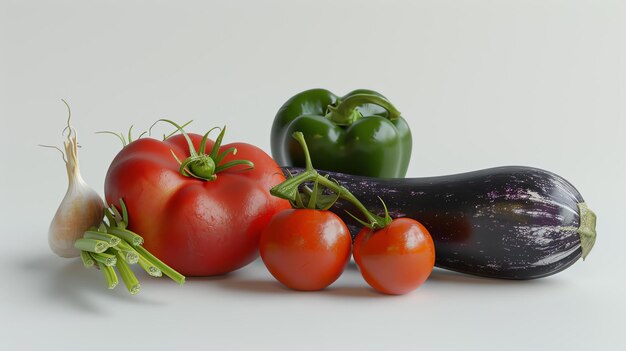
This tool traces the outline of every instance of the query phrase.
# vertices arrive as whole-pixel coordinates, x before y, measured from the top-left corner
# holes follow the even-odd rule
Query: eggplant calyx
[[[596,240],[596,221],[597,217],[595,213],[591,210],[590,210],[585,202],[578,203],[579,211],[580,224],[577,232],[580,236],[582,255],[583,260],[587,257],[594,245]]]

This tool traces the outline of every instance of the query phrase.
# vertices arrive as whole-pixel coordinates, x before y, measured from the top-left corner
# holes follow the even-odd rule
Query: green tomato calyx
[[[227,169],[240,165],[248,165],[244,170],[249,170],[254,168],[254,164],[248,160],[234,160],[221,164],[222,160],[231,152],[234,156],[237,152],[236,148],[229,148],[220,153],[220,148],[226,129],[226,125],[222,128],[214,127],[204,134],[199,145],[198,150],[196,150],[189,136],[183,128],[191,122],[181,126],[170,120],[164,119],[159,119],[155,124],[161,121],[169,123],[176,127],[182,134],[188,143],[190,156],[181,161],[172,150],[171,153],[180,165],[179,172],[185,176],[210,181],[217,179],[217,174]],[[210,133],[215,129],[219,129],[220,133],[216,139],[210,153],[206,153],[207,140]],[[170,137],[165,136],[164,140]]]
[[[283,182],[270,189],[270,193],[274,196],[289,200],[294,208],[305,208],[304,199],[309,199],[306,208],[326,210],[333,206],[337,199],[341,198],[353,204],[362,214],[365,220],[361,220],[350,214],[362,224],[372,229],[380,229],[386,227],[392,220],[385,206],[385,212],[384,217],[379,216],[369,211],[348,189],[327,177],[321,176],[313,167],[308,149],[303,133],[299,132],[295,132],[291,135],[301,146],[305,155],[305,161],[306,165],[305,170],[295,176],[292,176]],[[299,187],[308,182],[314,182],[314,189],[309,189],[305,186],[304,195],[298,192]],[[321,189],[322,187],[332,192],[335,196],[326,194]]]

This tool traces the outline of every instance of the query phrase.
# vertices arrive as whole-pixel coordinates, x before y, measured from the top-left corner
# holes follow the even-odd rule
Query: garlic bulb
[[[105,208],[102,198],[90,187],[85,183],[80,173],[77,152],[78,147],[76,131],[70,126],[68,117],[68,125],[66,129],[68,132],[67,139],[64,143],[65,152],[61,151],[65,162],[68,176],[68,186],[67,191],[50,225],[48,235],[49,245],[53,252],[62,257],[80,257],[80,251],[74,247],[74,242],[83,236],[84,232],[94,226],[98,226],[103,219]]]

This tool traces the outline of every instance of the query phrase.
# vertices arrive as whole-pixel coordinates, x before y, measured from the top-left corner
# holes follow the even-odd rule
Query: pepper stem
[[[304,136],[302,132],[293,132],[292,137],[298,141],[304,150],[306,169],[296,176],[292,177],[270,189],[270,193],[274,196],[292,201],[296,201],[299,186],[308,182],[315,182],[318,186],[322,186],[332,191],[339,197],[353,204],[365,217],[367,221],[362,221],[363,224],[371,228],[382,228],[388,225],[392,220],[386,211],[385,217],[381,217],[370,212],[348,189],[329,179],[320,175],[313,167],[307,145]]]
[[[357,120],[362,117],[357,107],[367,104],[373,104],[382,107],[388,111],[388,120],[394,120],[400,117],[400,113],[386,98],[373,94],[364,94],[366,93],[352,95],[344,99],[336,106],[328,105],[328,113],[324,116],[338,125],[349,126]]]

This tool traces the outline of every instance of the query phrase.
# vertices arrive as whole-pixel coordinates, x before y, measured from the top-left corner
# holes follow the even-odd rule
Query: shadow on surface
[[[351,261],[347,266],[343,276],[336,282],[324,290],[305,292],[293,290],[286,287],[271,277],[263,279],[245,272],[237,271],[228,274],[212,277],[188,277],[187,282],[198,286],[205,282],[219,289],[245,294],[262,295],[302,296],[302,294],[312,294],[322,297],[355,299],[354,298],[372,299],[379,298],[389,298],[390,296],[376,291],[370,287],[362,279],[355,263]],[[475,286],[511,287],[518,288],[535,288],[562,284],[561,280],[549,278],[530,280],[510,280],[486,278],[435,268],[426,284],[434,286]],[[246,269],[266,269],[261,265],[257,262],[250,265]],[[252,267],[252,265],[260,265],[262,267]],[[353,275],[352,278],[346,275]],[[354,275],[358,275],[356,279]]]
[[[42,284],[38,291],[44,298],[85,313],[99,315],[104,315],[109,309],[108,303],[112,300],[135,304],[155,305],[159,303],[145,299],[140,295],[131,296],[120,277],[118,286],[113,290],[107,289],[102,272],[94,268],[87,270],[79,259],[65,259],[66,262],[59,261],[60,258],[49,255],[44,257],[26,259],[17,263],[17,268],[23,271],[23,276],[40,280]],[[138,273],[138,279],[142,282],[142,278]]]
[[[438,284],[471,285],[482,285],[505,286],[516,286],[520,287],[525,286],[543,286],[557,284],[560,282],[550,277],[527,280],[519,280],[503,279],[489,278],[471,275],[437,268],[435,268],[426,282],[434,285]]]
[[[115,290],[106,289],[103,274],[98,270],[84,268],[80,259],[61,259],[50,254],[45,257],[28,258],[14,263],[25,279],[34,279],[40,282],[39,287],[35,293],[52,302],[85,313],[96,315],[107,315],[111,308],[109,304],[112,300],[123,303],[152,306],[161,305],[161,303],[144,297],[141,292],[135,296],[130,295],[121,279]],[[339,298],[361,298],[368,299],[389,297],[370,288],[364,281],[353,285],[342,285],[342,277],[335,283],[322,291],[305,292],[295,291],[284,286],[272,278],[261,279],[237,272],[213,277],[188,277],[187,282],[198,286],[210,284],[219,289],[240,293],[285,296],[304,296],[301,294],[313,294],[320,297]],[[505,280],[479,277],[435,268],[425,284],[435,286],[484,286],[526,288],[532,288],[561,285],[564,281],[550,277],[532,280]],[[136,271],[139,281],[156,289],[162,284],[172,284],[169,279],[154,279],[140,271]],[[355,264],[350,262],[344,274],[359,274]]]
[[[354,261],[355,260],[351,259],[346,266],[345,271],[354,271],[359,272],[358,267]]]
[[[286,287],[274,280],[247,279],[230,279],[220,280],[218,283],[219,287],[228,290],[251,293],[258,294],[281,294],[285,295],[292,294],[297,292]]]
[[[317,291],[299,291],[286,287],[268,274],[263,264],[258,261],[243,269],[256,271],[256,275],[240,270],[222,276],[189,278],[189,282],[208,282],[219,289],[245,294],[258,295],[299,296],[314,295],[318,297],[352,298],[374,298],[387,296],[377,292],[368,286],[366,282],[361,279],[357,266],[352,262],[349,263],[343,275],[335,282],[325,289]],[[259,270],[264,271],[264,274],[260,274]]]
[[[376,298],[386,296],[378,293],[365,284],[361,286],[336,286],[332,285],[320,291],[299,291],[293,290],[272,279],[267,280],[251,279],[250,280],[242,279],[226,279],[218,281],[219,287],[228,290],[253,294],[284,295],[290,295],[299,296],[302,294],[310,294],[320,296],[324,296],[358,298]]]
[[[351,299],[358,298],[365,298],[370,299],[383,298],[388,297],[393,295],[388,295],[380,293],[373,289],[365,282],[363,282],[363,285],[355,286],[346,286],[333,288],[332,286],[325,291],[328,295],[341,298],[347,298]]]

